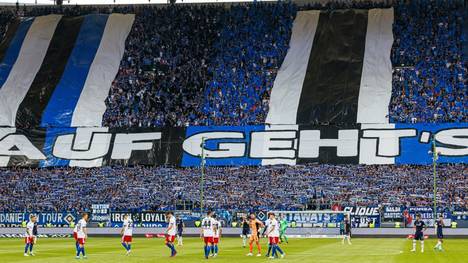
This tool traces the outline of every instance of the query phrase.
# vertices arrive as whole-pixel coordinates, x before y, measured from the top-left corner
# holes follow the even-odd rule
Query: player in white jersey
[[[26,226],[25,243],[24,256],[30,256],[28,255],[34,256],[33,249],[34,241],[35,239],[34,230],[37,219],[38,218],[34,215],[30,215],[30,219]]]
[[[171,249],[171,257],[175,257],[177,253],[176,249],[175,248],[174,243],[177,231],[176,220],[172,212],[166,212],[166,217],[168,224],[165,235],[165,243],[167,247]]]
[[[214,234],[214,229],[215,219],[212,218],[214,212],[210,211],[209,210],[206,217],[202,219],[201,228],[201,232],[200,237],[203,238],[205,246],[204,245],[204,250],[205,258],[208,259],[211,250],[214,249],[214,238],[213,240]]]
[[[272,249],[272,253],[270,257],[268,257],[272,259],[276,257],[276,253],[279,252],[282,259],[285,255],[284,253],[279,246],[280,228],[279,222],[275,219],[275,214],[271,212],[269,214],[269,218],[270,220],[268,226],[267,235],[269,239],[269,245]]]
[[[217,220],[217,218],[216,214],[213,214],[214,223],[213,226],[214,233],[213,234],[213,238],[212,255],[214,257],[216,257],[218,254],[219,249],[218,248],[219,241],[222,233],[221,222]]]
[[[123,225],[121,231],[122,238],[121,239],[121,243],[126,250],[126,255],[129,255],[131,251],[131,247],[133,230],[133,220],[128,216],[130,215],[126,214],[124,216]]]
[[[79,259],[81,253],[83,256],[83,258],[87,258],[84,247],[87,236],[87,228],[88,214],[83,212],[82,217],[78,222],[77,225],[77,236],[78,246],[79,244],[78,250],[76,254],[76,258]]]
[[[266,233],[268,229],[268,227],[270,224],[270,213],[268,213],[268,217],[266,221],[265,219],[265,228],[263,228],[263,231],[262,236],[267,236]],[[270,257],[271,249],[270,243],[268,241],[268,251],[266,255],[266,257]]]

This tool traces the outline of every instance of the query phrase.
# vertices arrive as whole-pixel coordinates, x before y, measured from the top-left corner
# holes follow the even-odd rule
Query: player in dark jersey
[[[351,245],[351,220],[349,216],[350,215],[346,215],[344,221],[344,233],[342,241],[342,244],[344,244],[346,238],[348,244]]]
[[[423,233],[427,228],[426,224],[424,222],[421,218],[421,216],[422,215],[418,214],[416,215],[416,219],[414,223],[415,233],[413,241],[413,247],[411,251],[411,252],[415,252],[416,250],[416,244],[417,240],[420,240],[421,246],[421,253],[425,252],[424,251],[424,233]]]
[[[438,241],[435,247],[433,248],[436,250],[443,251],[442,247],[443,239],[443,228],[444,226],[443,217],[441,214],[436,222],[435,227],[436,225],[436,230]]]
[[[241,236],[243,243],[243,248],[245,248],[247,243],[247,240],[250,234],[249,222],[245,216],[243,216],[242,219],[242,231]]]
[[[178,246],[183,246],[183,233],[185,226],[183,219],[181,219],[179,215],[177,215],[176,220],[177,232],[177,236]]]

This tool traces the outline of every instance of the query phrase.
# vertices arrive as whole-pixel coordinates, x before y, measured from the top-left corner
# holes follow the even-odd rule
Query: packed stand
[[[260,209],[279,209],[283,210],[310,209],[318,206],[323,209],[329,209],[334,203],[342,206],[349,205],[372,206],[377,205],[432,206],[433,197],[432,166],[396,166],[390,165],[370,166],[348,165],[303,165],[296,166],[244,167],[239,168],[231,167],[220,168],[210,167],[206,169],[204,194],[205,198],[205,207],[216,209],[241,210]],[[107,203],[115,210],[173,209],[179,203],[193,203],[195,209],[200,199],[200,172],[199,168],[106,167],[89,169],[80,168],[44,169],[0,169],[0,211],[52,211],[57,210],[80,211],[88,209],[94,203]],[[438,204],[444,208],[468,210],[468,167],[461,165],[440,165],[438,169]]]
[[[394,68],[392,97],[389,109],[390,113],[389,117],[391,122],[468,122],[468,95],[467,82],[468,76],[466,60],[463,56],[462,37],[464,18],[463,13],[465,8],[462,1],[448,0],[450,1],[418,1],[400,1],[395,5],[394,42],[392,53],[392,59]]]

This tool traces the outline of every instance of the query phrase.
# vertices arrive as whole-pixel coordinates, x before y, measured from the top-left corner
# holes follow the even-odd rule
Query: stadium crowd
[[[335,204],[369,206],[376,205],[431,206],[433,199],[432,192],[433,186],[431,166],[392,166],[388,165],[372,166],[340,165],[299,165],[294,166],[240,167],[208,167],[206,170],[204,192],[206,207],[217,209],[247,210],[252,209],[275,209],[290,210],[315,207],[326,209]],[[41,169],[16,168],[12,169],[0,169],[0,196],[0,211],[21,211],[32,210],[53,211],[57,210],[82,211],[90,208],[94,203],[107,203],[115,210],[142,209],[173,209],[177,203],[186,202],[196,204],[200,201],[200,170],[196,168],[146,167],[137,166],[133,167],[110,167],[86,169],[81,168]],[[438,202],[443,208],[468,210],[468,168],[462,164],[457,165],[439,165]]]
[[[394,122],[468,122],[467,60],[462,51],[462,26],[464,22],[464,2],[455,0],[418,0],[410,1],[397,0],[393,1],[338,1],[318,2],[302,6],[289,2],[222,5],[177,5],[157,6],[151,5],[107,6],[38,7],[18,10],[17,15],[34,16],[60,12],[66,15],[81,15],[91,13],[136,13],[136,20],[127,41],[125,53],[118,73],[106,101],[107,109],[103,121],[103,126],[116,127],[151,127],[199,125],[240,125],[264,123],[268,109],[270,93],[277,72],[287,52],[293,21],[298,10],[315,9],[330,10],[352,8],[383,8],[393,6],[395,10],[394,41],[391,57],[394,69],[392,98],[389,107],[389,121]],[[11,9],[2,10],[0,33],[5,32],[5,23],[13,17]]]

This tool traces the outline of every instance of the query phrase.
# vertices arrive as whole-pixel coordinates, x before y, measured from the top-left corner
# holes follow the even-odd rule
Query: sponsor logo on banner
[[[434,211],[432,207],[410,207],[409,206],[408,211],[412,218],[416,219],[416,214],[420,214],[423,221],[429,226],[434,226],[434,215],[433,211]],[[437,217],[440,215],[444,216],[443,217],[444,225],[448,226],[450,225],[452,221],[452,217],[450,212],[444,211],[442,212],[438,211],[437,213]],[[411,224],[411,226],[413,226],[415,220],[413,220]]]
[[[383,218],[386,219],[402,219],[403,217],[403,208],[399,206],[385,206],[383,210]]]
[[[91,221],[94,222],[107,222],[110,220],[110,216],[109,211],[110,213],[110,208],[109,204],[92,204],[91,211],[92,211],[91,216]]]
[[[112,212],[110,215],[110,222],[112,227],[121,227],[123,222],[124,215],[127,214],[131,215],[132,219],[134,223],[142,227],[164,227],[167,225],[165,213],[166,212],[159,211],[155,212],[141,212],[137,213],[123,212]]]
[[[202,151],[208,166],[241,165],[260,165],[267,160],[274,160],[290,164],[292,160],[301,163],[313,162],[326,163],[404,164],[432,164],[432,139],[436,142],[439,155],[438,162],[468,163],[468,124],[458,124],[391,124],[373,129],[371,125],[342,128],[326,126],[308,127],[300,126],[296,129],[279,130],[277,125],[274,130],[265,130],[265,126],[187,127],[185,139],[176,144],[170,140],[171,129],[161,131],[144,129],[144,132],[134,131],[128,132],[97,131],[93,128],[79,128],[75,133],[58,134],[53,141],[51,154],[44,153],[40,142],[45,138],[36,138],[38,134],[33,135],[24,130],[7,128],[0,128],[0,150],[1,166],[15,166],[4,159],[18,156],[27,159],[20,164],[26,166],[42,161],[47,164],[48,158],[58,158],[62,160],[74,161],[74,167],[92,160],[103,160],[97,166],[112,163],[112,160],[121,160],[125,162],[132,158],[132,164],[145,163],[147,159],[153,160],[153,165],[171,163],[185,167],[200,166]],[[203,151],[202,141],[206,142]]]
[[[374,227],[379,227],[380,225],[380,214],[379,207],[361,207],[357,206],[359,207],[346,207],[342,210],[351,214],[351,220],[353,224],[353,227],[370,227],[370,224],[374,224]]]
[[[32,214],[36,215],[38,219],[37,224],[43,226],[49,223],[56,227],[67,226],[73,221],[74,221],[78,218],[77,214],[69,212],[30,212],[32,213],[14,212],[9,213],[7,212],[2,212],[0,215],[0,226],[5,227],[10,227],[21,226],[23,221],[29,221],[30,215]]]

